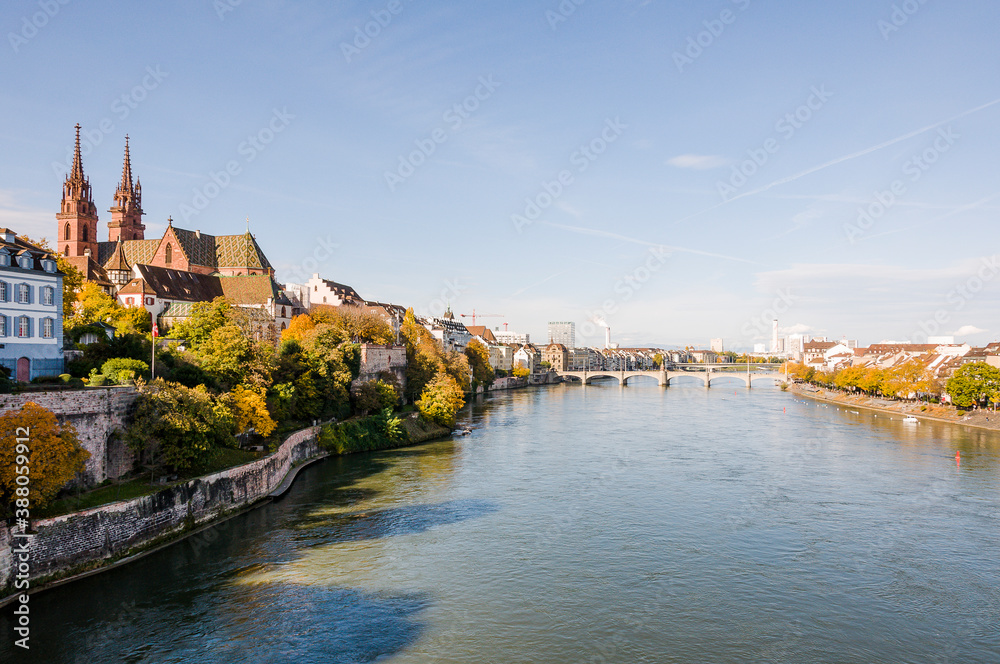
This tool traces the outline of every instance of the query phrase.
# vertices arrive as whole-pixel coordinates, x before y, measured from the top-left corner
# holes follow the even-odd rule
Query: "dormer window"
[[[56,262],[52,260],[47,259],[42,261],[43,269],[47,272],[52,273],[56,271]]]
[[[20,267],[26,269],[31,269],[33,261],[30,254],[24,254],[18,258],[18,262]]]
[[[5,252],[0,252],[0,265],[5,267],[10,265],[10,256]]]

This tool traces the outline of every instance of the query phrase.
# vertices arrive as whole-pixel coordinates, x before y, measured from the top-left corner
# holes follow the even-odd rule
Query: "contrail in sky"
[[[671,224],[677,224],[729,204],[739,199],[766,191],[776,186],[790,182],[827,168],[871,153],[921,134],[980,111],[1000,103],[1000,99],[996,99],[947,119],[924,127],[865,149],[839,157],[796,174],[785,177],[753,190],[742,193],[718,204],[675,221]]]

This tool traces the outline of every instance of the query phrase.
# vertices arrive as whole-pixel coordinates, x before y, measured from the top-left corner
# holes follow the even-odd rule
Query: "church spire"
[[[122,176],[114,197],[114,206],[109,210],[112,214],[112,218],[109,224],[109,241],[136,240],[144,239],[143,232],[145,228],[141,221],[141,217],[144,213],[141,206],[141,186],[133,182],[133,178],[130,155],[129,138],[126,134]]]
[[[71,172],[67,179],[69,180],[82,182],[84,179],[82,164],[80,141],[80,132],[81,126],[78,122],[75,126],[75,130],[76,134],[75,139],[74,158]]]
[[[56,216],[58,221],[56,238],[58,238],[60,250],[67,256],[83,256],[88,248],[96,255],[97,227],[98,219],[89,181],[83,172],[80,141],[80,124],[75,124],[75,133],[74,157],[72,167],[64,182],[62,199],[60,209]]]

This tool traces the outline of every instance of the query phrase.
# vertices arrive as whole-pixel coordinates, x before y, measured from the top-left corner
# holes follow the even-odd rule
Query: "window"
[[[5,252],[0,252],[0,266],[9,266],[9,255]]]
[[[54,304],[54,289],[51,287],[45,287],[43,291],[43,300],[44,304],[50,306]]]
[[[89,241],[89,230],[87,225],[84,225],[82,228],[81,238],[83,242],[85,242]]]
[[[18,287],[17,299],[18,303],[25,304],[30,304],[30,287],[26,284],[19,284]]]
[[[49,339],[53,338],[54,334],[54,320],[51,318],[44,318],[42,322],[42,337]]]
[[[7,324],[7,317],[0,315],[0,337],[5,337],[8,335]]]
[[[8,284],[5,282],[0,282],[0,302],[7,302],[9,298],[8,297]]]
[[[318,285],[314,285],[314,292],[317,292],[318,290]]]
[[[172,245],[168,243],[165,249],[165,263],[170,264],[172,261]]]
[[[286,307],[282,306],[281,311],[281,317],[286,317]]]
[[[64,239],[66,240],[70,240],[71,238],[71,230],[70,225],[67,221],[64,228]],[[68,252],[68,247],[67,249],[67,254]]]
[[[31,269],[33,265],[32,264],[33,262],[31,257],[28,253],[23,255],[18,258],[18,263],[21,268],[27,269]]]
[[[31,337],[31,319],[27,316],[21,316],[17,318],[17,337]]]

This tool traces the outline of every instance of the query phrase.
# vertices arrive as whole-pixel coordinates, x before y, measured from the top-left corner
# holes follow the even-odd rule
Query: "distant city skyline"
[[[0,226],[50,240],[77,121],[82,125],[86,165],[105,240],[126,134],[143,191],[144,223],[151,238],[163,234],[169,216],[180,227],[221,235],[249,225],[284,282],[302,283],[314,273],[354,287],[364,298],[412,306],[419,313],[502,311],[510,327],[541,341],[549,320],[574,321],[579,344],[604,346],[606,323],[621,346],[707,346],[714,337],[736,350],[771,342],[771,319],[781,319],[781,333],[858,338],[861,344],[947,335],[979,345],[1000,337],[1000,259],[992,248],[1000,201],[994,156],[1000,146],[1000,84],[993,70],[1000,48],[994,36],[1000,7],[984,0],[965,3],[961,13],[944,4],[918,3],[902,14],[898,3],[816,4],[722,0],[716,7],[628,0],[618,4],[584,3],[567,15],[556,2],[464,7],[402,2],[393,14],[384,5],[300,3],[53,4],[49,11],[36,2],[6,3],[0,12],[5,103],[0,110]]]

